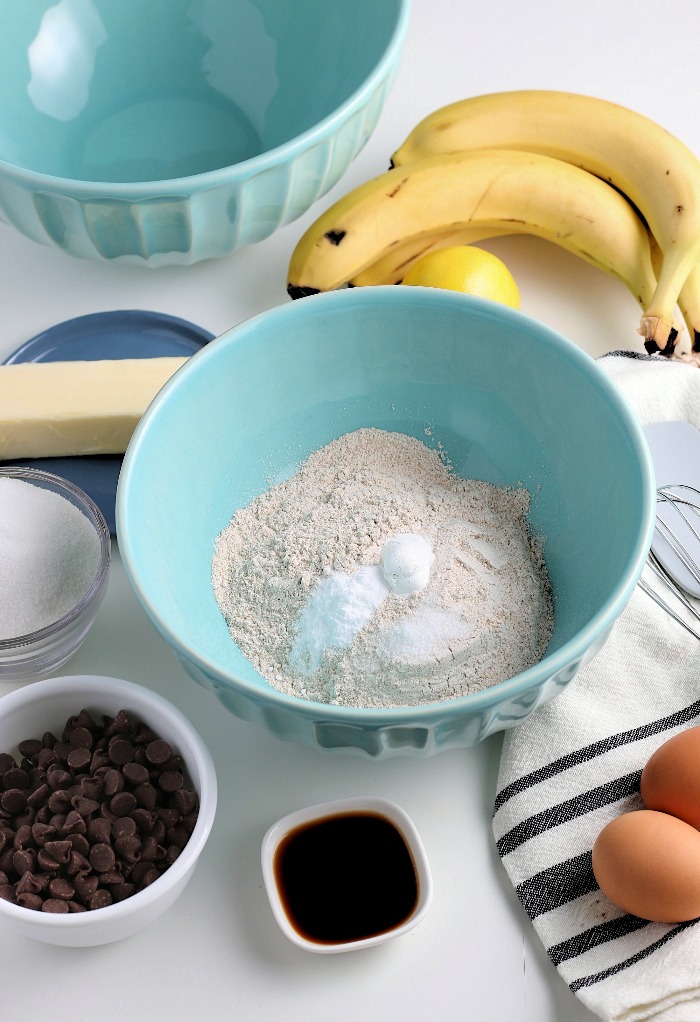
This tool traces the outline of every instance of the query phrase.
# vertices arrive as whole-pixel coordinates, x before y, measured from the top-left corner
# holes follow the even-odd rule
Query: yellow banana
[[[700,264],[696,264],[691,271],[678,297],[678,305],[683,319],[687,327],[691,342],[691,348],[693,352],[700,352]],[[653,236],[649,235],[650,250],[653,268],[656,274],[659,270],[663,257],[658,245]]]
[[[400,283],[409,267],[425,254],[444,247],[456,245],[469,245],[495,237],[516,233],[514,229],[509,227],[504,228],[494,227],[480,222],[473,226],[446,232],[428,232],[412,236],[395,246],[385,255],[356,274],[349,282],[350,286],[373,286]]]
[[[678,303],[682,316],[686,323],[691,339],[691,344],[693,352],[700,352],[700,264],[696,264],[691,271],[679,295]]]
[[[647,347],[666,349],[673,329],[672,316],[680,292],[694,265],[700,262],[700,160],[680,141],[653,121],[623,106],[589,96],[544,90],[527,90],[475,96],[439,109],[420,122],[395,153],[391,162],[398,168],[430,154],[451,153],[494,146],[542,153],[572,163],[605,180],[624,193],[643,215],[663,254],[656,291],[644,311],[639,331],[647,342]]]
[[[406,258],[411,259],[440,235],[456,239],[455,243],[478,240],[498,234],[525,232],[552,241],[623,281],[642,305],[646,305],[656,286],[646,229],[628,202],[607,184],[577,167],[539,154],[497,149],[429,157],[387,172],[359,186],[335,203],[308,228],[292,254],[288,275],[288,292],[292,298],[371,280],[372,267],[381,262],[388,280]]]

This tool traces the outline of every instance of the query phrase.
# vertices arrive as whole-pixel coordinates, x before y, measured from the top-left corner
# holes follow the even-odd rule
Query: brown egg
[[[662,811],[675,816],[696,828],[700,829],[700,727],[693,727],[676,735],[664,743],[653,753],[643,770],[641,780],[641,795],[647,808]]]
[[[652,810],[640,810],[623,814],[612,821],[601,831],[593,847],[593,872],[602,891],[612,902],[624,911],[651,921],[675,923],[700,917],[700,832],[676,817]]]

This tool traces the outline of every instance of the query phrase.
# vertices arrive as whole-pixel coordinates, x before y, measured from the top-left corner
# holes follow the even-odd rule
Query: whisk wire
[[[700,632],[678,612],[681,607],[696,621],[700,623],[700,612],[681,585],[668,571],[653,550],[650,550],[646,563],[655,577],[671,595],[672,603],[641,577],[638,582],[639,588],[644,592],[675,621],[696,638],[700,640]],[[700,545],[700,491],[686,484],[660,487],[657,491],[657,502],[672,507]],[[687,548],[687,540],[682,539],[670,523],[657,513],[656,529],[693,579],[700,584],[700,566]]]

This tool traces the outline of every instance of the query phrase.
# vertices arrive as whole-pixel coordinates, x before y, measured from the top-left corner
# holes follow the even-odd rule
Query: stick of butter
[[[78,455],[123,453],[140,418],[161,387],[188,358],[182,357],[157,357],[115,360],[21,363],[0,366],[0,460]]]

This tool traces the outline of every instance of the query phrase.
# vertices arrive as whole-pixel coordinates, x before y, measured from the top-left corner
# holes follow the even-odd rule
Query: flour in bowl
[[[539,540],[532,536],[526,519],[530,501],[528,490],[505,488],[457,476],[437,452],[413,437],[377,429],[361,429],[344,435],[312,454],[294,475],[235,513],[216,541],[212,564],[212,587],[234,642],[270,684],[287,694],[332,704],[359,707],[390,707],[416,705],[460,696],[496,684],[537,663],[547,647],[553,627],[552,597]]]

